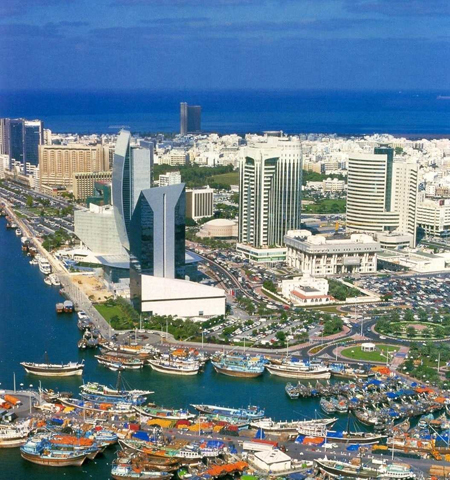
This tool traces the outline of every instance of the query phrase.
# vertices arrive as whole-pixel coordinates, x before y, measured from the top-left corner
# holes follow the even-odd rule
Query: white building
[[[248,245],[237,243],[236,248],[237,252],[241,254],[245,258],[253,263],[274,264],[286,261],[286,247],[264,247],[258,248]]]
[[[181,179],[181,175],[179,171],[173,171],[165,174],[161,174],[159,177],[159,186],[168,186],[182,183]]]
[[[89,210],[75,210],[74,215],[74,233],[86,247],[96,255],[121,255],[128,256],[126,251],[123,247],[120,240],[112,206],[98,206],[91,203]]]
[[[207,286],[197,283],[185,280],[156,277],[149,275],[142,275],[141,280],[141,311],[156,315],[170,315],[184,318],[189,317],[208,316],[219,316],[225,314],[226,300],[225,291],[219,288]]]
[[[426,200],[417,206],[417,223],[418,227],[424,230],[427,235],[436,236],[448,236],[450,233],[450,199],[442,199],[440,200]]]
[[[413,242],[411,246],[415,246],[416,232],[416,200],[418,188],[418,164],[413,161],[394,161],[392,148],[379,147],[374,149],[374,154],[350,154],[348,164],[347,217],[347,227],[348,231],[371,232],[388,232],[397,231],[401,233],[410,233],[413,237]]]
[[[333,301],[335,299],[332,296],[328,295],[329,286],[328,281],[324,278],[311,277],[310,275],[306,274],[304,276],[286,280],[282,280],[281,285],[281,295],[295,305],[303,306],[306,305],[316,305],[325,304]]]
[[[328,178],[324,180],[323,179],[322,185],[323,191],[326,192],[340,192],[344,191],[346,185],[344,180],[340,180],[337,178]]]
[[[5,170],[9,169],[9,155],[5,154],[0,154],[0,179],[6,178],[5,177]]]
[[[283,246],[284,236],[288,230],[300,228],[301,216],[302,154],[300,141],[294,138],[266,135],[250,142],[248,146],[243,149],[240,164],[239,206],[239,243],[251,246],[256,248],[265,247]]]
[[[189,154],[182,150],[175,149],[170,152],[169,159],[169,165],[172,166],[183,166],[189,163]]]
[[[257,469],[265,472],[269,472],[274,473],[286,471],[292,469],[292,461],[290,456],[283,452],[277,449],[272,450],[264,451],[254,453],[251,458],[252,462]]]
[[[371,236],[363,234],[353,234],[349,237],[335,237],[327,238],[322,235],[313,235],[309,230],[289,231],[285,237],[285,243],[287,248],[286,259],[287,265],[298,270],[304,274],[309,274],[313,276],[326,276],[351,273],[374,273],[377,269],[377,253],[381,250],[379,244]]]

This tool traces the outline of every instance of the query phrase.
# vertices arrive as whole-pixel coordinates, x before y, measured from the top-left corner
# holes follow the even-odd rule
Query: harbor
[[[107,356],[110,361],[134,357],[132,345],[118,356],[110,349],[79,348],[78,344],[83,335],[79,325],[80,319],[76,312],[59,315],[54,305],[64,301],[57,288],[50,288],[43,281],[44,273],[30,264],[29,258],[21,251],[19,238],[12,231],[4,229],[4,220],[0,220],[0,240],[4,247],[0,253],[2,287],[11,294],[1,296],[0,307],[9,314],[3,317],[0,345],[2,356],[1,389],[10,389],[2,395],[20,399],[22,406],[10,410],[18,413],[20,423],[30,418],[47,425],[57,418],[67,425],[80,426],[95,420],[105,430],[120,427],[130,437],[135,434],[129,424],[151,436],[155,428],[160,429],[161,441],[155,445],[197,445],[195,455],[189,448],[184,455],[198,460],[198,446],[209,440],[222,441],[227,452],[218,463],[210,463],[211,472],[221,475],[220,464],[235,465],[237,473],[245,462],[249,472],[258,472],[253,450],[248,450],[260,431],[266,442],[274,442],[292,458],[295,471],[314,472],[313,459],[334,458],[347,463],[356,456],[348,447],[352,443],[364,449],[363,460],[397,457],[403,448],[388,421],[385,430],[370,438],[374,425],[364,425],[363,412],[378,413],[380,419],[385,419],[386,414],[398,424],[413,413],[412,429],[422,420],[424,428],[438,432],[443,437],[445,406],[434,401],[438,394],[428,397],[425,391],[403,396],[398,392],[407,388],[404,384],[392,385],[386,380],[382,386],[373,381],[375,375],[358,372],[360,378],[348,379],[338,377],[342,369],[326,367],[326,371],[317,367],[307,368],[306,376],[315,371],[318,378],[299,380],[263,371],[270,362],[253,356],[252,368],[260,373],[252,378],[239,378],[239,373],[231,376],[216,370],[213,361],[232,370],[242,361],[242,355],[219,355],[206,363],[204,357],[193,360],[174,359],[158,336],[149,334],[146,340],[154,343],[147,353],[157,357],[162,366],[193,362],[199,371],[194,375],[174,375],[163,369],[159,371],[148,364],[136,369],[109,368],[99,363],[97,356]],[[117,478],[124,478],[137,464],[145,466],[145,458],[139,456],[143,446],[129,440],[124,451],[129,457],[118,462],[117,447],[107,447],[91,460],[86,456],[79,466],[59,467],[65,478],[79,478],[81,473],[93,478],[111,478],[113,470]],[[145,400],[155,406],[124,408],[110,407],[110,413],[96,404],[98,391],[79,387],[92,381],[115,388],[118,369],[129,388],[151,392]],[[38,465],[21,457],[19,448],[0,449],[0,461],[15,478],[48,478],[51,467]],[[55,365],[76,362],[83,365],[83,375],[51,377],[26,373],[20,362],[46,364],[45,351]],[[416,475],[427,475],[433,465],[446,466],[445,440],[439,461],[432,455],[434,447],[416,457],[399,459],[412,465]],[[68,392],[72,395],[51,402],[41,398],[41,391]],[[341,441],[337,432],[350,431],[364,433],[355,438],[355,442]],[[290,381],[292,386],[303,385],[302,394],[294,400],[285,389]],[[324,430],[323,424],[315,425],[307,422],[326,418],[330,420],[324,440],[307,440],[320,437]],[[339,401],[346,397],[346,409],[332,411],[334,397]],[[289,363],[284,370],[305,372],[305,366]],[[413,398],[417,409],[420,403],[426,410],[408,410],[407,398]],[[38,445],[28,445],[37,451],[53,438],[46,435]],[[349,399],[359,398],[358,408],[349,408]],[[345,396],[345,385],[355,385],[352,395]],[[62,435],[57,424],[51,426],[52,435]],[[252,419],[248,409],[249,405],[257,406]],[[54,405],[47,410],[36,408],[39,404]],[[112,403],[110,391],[102,403]],[[408,446],[411,447],[416,431],[412,431]],[[322,399],[326,399],[332,405],[324,408]],[[385,440],[389,434],[395,449]],[[379,441],[383,444],[377,449],[373,445]],[[364,442],[365,437],[375,441]],[[26,325],[27,336],[22,334]],[[280,366],[282,361],[271,363]],[[200,474],[202,469],[191,472]],[[161,473],[160,478],[169,478]]]

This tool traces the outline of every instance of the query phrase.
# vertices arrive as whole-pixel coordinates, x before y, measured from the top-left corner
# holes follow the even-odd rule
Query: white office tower
[[[300,140],[294,138],[266,135],[252,140],[243,150],[240,160],[239,199],[239,243],[249,245],[256,248],[283,245],[284,237],[288,230],[300,229],[301,216],[302,153]]]
[[[417,174],[418,169],[417,164],[403,161],[394,161],[392,148],[382,147],[376,147],[373,154],[350,154],[348,164],[347,217],[347,230],[372,233],[380,233],[397,232],[411,235],[411,246],[415,246],[416,230],[416,218]]]

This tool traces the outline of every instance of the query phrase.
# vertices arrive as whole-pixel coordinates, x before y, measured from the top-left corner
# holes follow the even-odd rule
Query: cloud
[[[347,11],[353,13],[376,13],[389,16],[446,16],[450,15],[450,4],[449,0],[346,0],[345,6]]]

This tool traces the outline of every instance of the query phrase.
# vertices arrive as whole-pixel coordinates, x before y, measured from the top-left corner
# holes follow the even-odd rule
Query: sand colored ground
[[[112,293],[107,290],[102,283],[98,278],[92,275],[76,275],[72,277],[72,281],[93,301],[103,301],[112,296]]]

